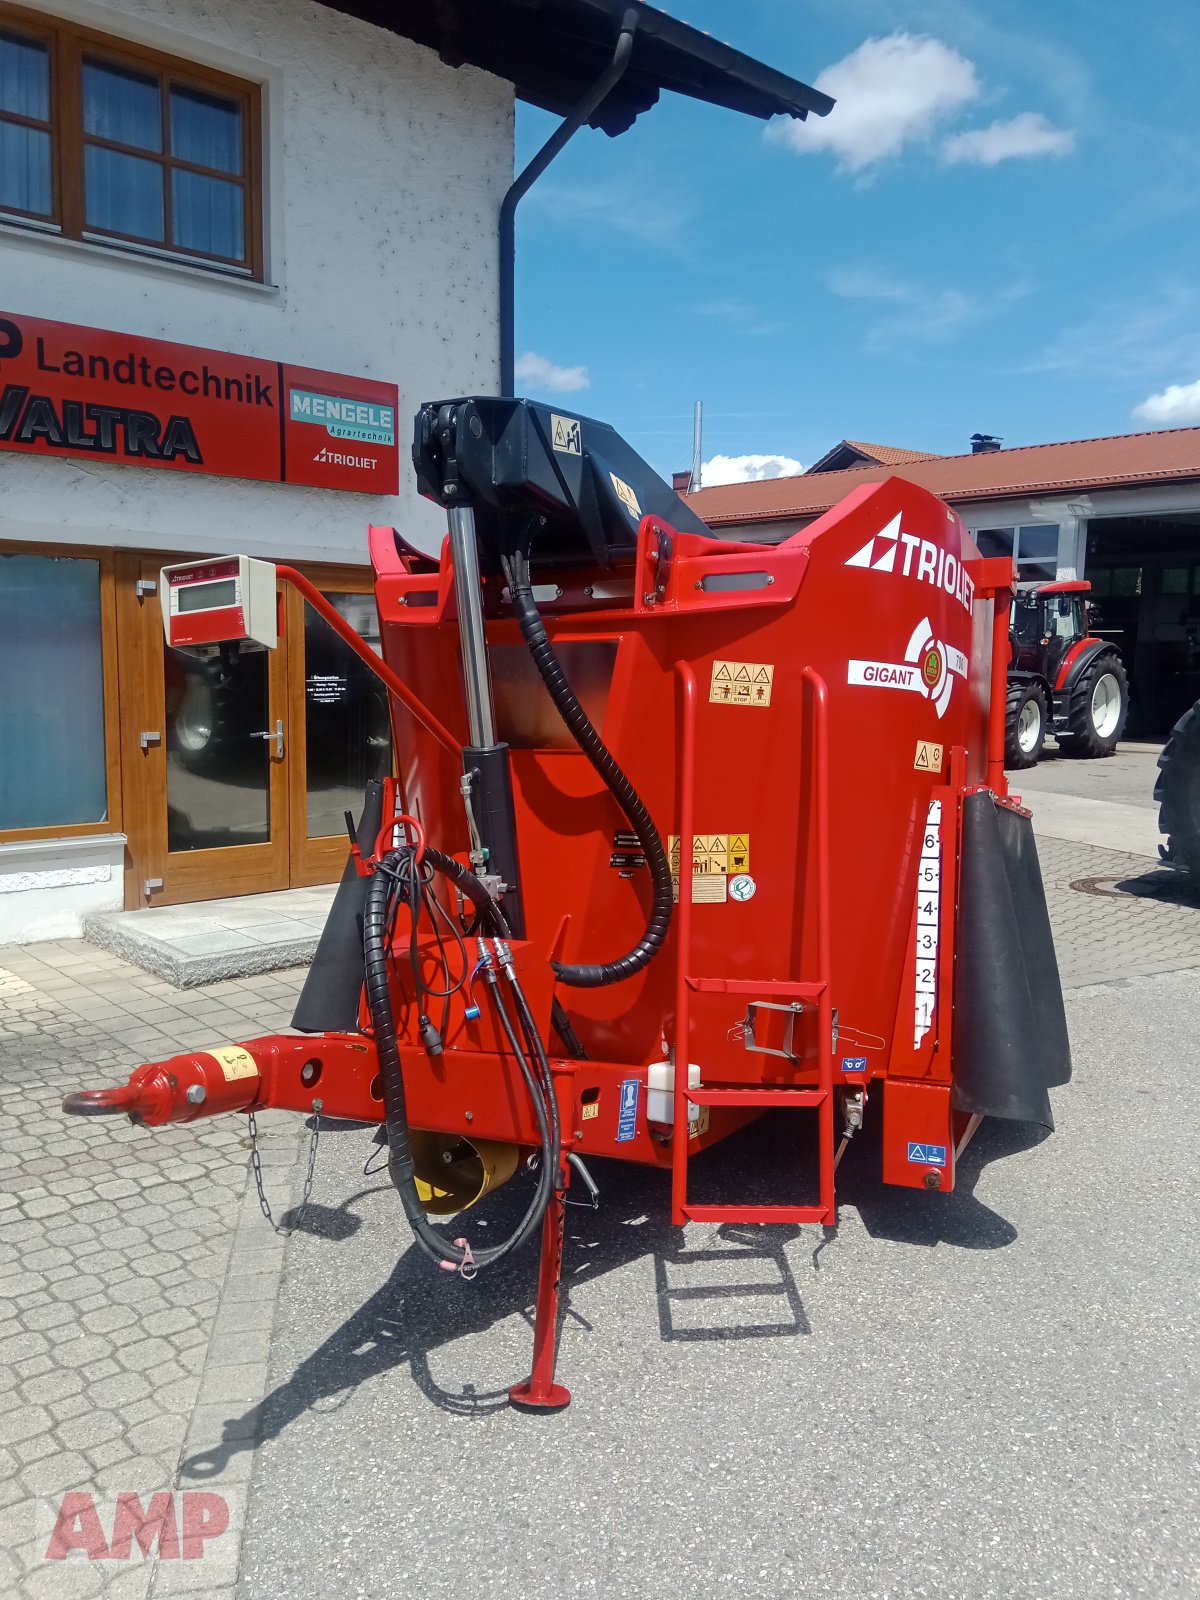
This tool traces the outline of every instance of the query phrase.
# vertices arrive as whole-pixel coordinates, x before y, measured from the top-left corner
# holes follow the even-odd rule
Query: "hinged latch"
[[[139,600],[149,596],[157,596],[158,586],[156,580],[146,579],[138,579],[135,583],[135,594]]]
[[[161,734],[159,731],[147,730],[139,732],[139,746],[144,751],[148,749],[153,745],[157,745],[161,743]]]

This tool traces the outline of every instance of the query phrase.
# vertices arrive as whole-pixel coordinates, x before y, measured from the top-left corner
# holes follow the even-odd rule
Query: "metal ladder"
[[[672,1223],[679,1226],[688,1221],[835,1224],[834,1173],[834,1060],[833,1013],[829,979],[830,917],[828,810],[828,695],[826,683],[814,669],[804,667],[801,674],[812,692],[813,718],[814,791],[816,798],[817,961],[821,976],[814,981],[752,980],[696,977],[690,974],[692,906],[690,884],[693,858],[697,693],[695,673],[687,662],[676,663],[683,695],[680,771],[679,863],[680,891],[677,913],[676,1025],[672,1147]],[[687,1175],[690,1149],[689,1116],[691,1106],[751,1108],[815,1108],[818,1113],[819,1202],[814,1205],[700,1205],[687,1201]],[[688,1079],[691,997],[694,993],[744,995],[750,998],[817,1004],[817,1088],[775,1088],[752,1086],[729,1088],[690,1087]]]

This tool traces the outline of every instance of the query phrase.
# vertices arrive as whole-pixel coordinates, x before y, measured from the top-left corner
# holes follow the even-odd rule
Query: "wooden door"
[[[257,893],[287,887],[289,870],[288,801],[287,640],[274,651],[246,651],[231,645],[204,659],[169,649],[164,643],[158,588],[160,559],[130,553],[119,558],[118,589],[123,803],[129,849],[125,905],[130,908]]]

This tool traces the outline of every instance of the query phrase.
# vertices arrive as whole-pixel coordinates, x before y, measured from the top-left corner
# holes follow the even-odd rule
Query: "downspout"
[[[515,387],[515,218],[519,202],[574,135],[588,120],[622,77],[628,65],[638,24],[638,10],[631,5],[625,12],[611,62],[586,93],[575,108],[514,181],[502,201],[499,220],[499,246],[500,390],[501,396],[513,396]]]

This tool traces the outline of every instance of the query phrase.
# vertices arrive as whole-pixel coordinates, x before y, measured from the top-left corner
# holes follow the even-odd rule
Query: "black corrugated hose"
[[[389,930],[399,898],[398,886],[410,881],[407,846],[384,857],[370,881],[363,921],[365,991],[378,1054],[389,1148],[389,1171],[418,1244],[436,1261],[462,1267],[469,1254],[445,1238],[430,1222],[417,1193],[407,1117],[403,1077],[390,998],[388,943]],[[522,1048],[493,972],[488,984],[502,1028],[523,1076],[538,1127],[541,1155],[534,1194],[515,1232],[499,1245],[470,1252],[475,1267],[487,1266],[521,1246],[536,1229],[559,1182],[561,1131],[549,1064],[520,984],[512,974],[511,987],[526,1045]],[[485,923],[503,936],[508,930],[501,913],[476,877],[451,858],[427,847],[423,860],[450,879],[477,907]],[[537,1077],[530,1067],[526,1047],[535,1062]],[[420,905],[410,907],[414,918],[420,914]]]
[[[665,941],[673,909],[673,886],[669,860],[656,826],[641,798],[603,742],[574,693],[549,640],[533,597],[528,561],[517,553],[503,561],[515,615],[526,645],[551,698],[571,736],[606,785],[637,836],[648,863],[652,879],[653,900],[645,931],[635,946],[625,956],[602,964],[551,964],[558,980],[573,987],[589,988],[605,986],[631,977],[650,961]]]

